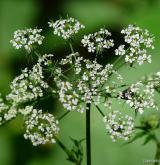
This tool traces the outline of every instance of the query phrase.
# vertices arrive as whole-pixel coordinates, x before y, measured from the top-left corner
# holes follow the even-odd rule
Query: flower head
[[[85,35],[81,41],[84,47],[87,47],[88,51],[89,52],[94,53],[96,51],[97,53],[101,53],[104,49],[108,49],[114,46],[113,40],[108,38],[109,36],[110,38],[111,34],[107,29],[102,29],[104,28],[100,29],[100,31],[96,32],[93,34]]]
[[[103,118],[103,120],[105,124],[106,129],[108,133],[114,142],[115,141],[118,139],[128,140],[133,132],[134,128],[134,121],[132,117],[127,115],[123,116],[122,116],[121,112],[117,111],[112,111],[114,112],[110,112],[108,115]]]
[[[42,31],[42,29],[26,29],[24,30],[18,30],[14,32],[14,34],[13,38],[10,42],[12,43],[13,47],[17,48],[15,49],[19,49],[23,47],[24,47],[26,51],[30,53],[34,46],[36,46],[36,44],[41,45],[44,38],[45,37],[40,34]]]
[[[0,125],[1,125],[14,118],[17,116],[17,109],[14,105],[10,106],[4,103],[4,101],[1,96],[1,93],[0,95]]]
[[[115,50],[115,54],[118,55],[124,55],[125,57],[125,62],[129,63],[130,64],[136,63],[136,62],[140,65],[141,65],[146,61],[150,63],[151,63],[151,55],[148,54],[148,50],[149,48],[154,49],[153,43],[154,39],[152,35],[150,34],[148,30],[144,30],[138,27],[133,25],[129,25],[129,26],[121,31],[122,35],[123,33],[124,35],[125,42],[127,43],[126,47],[125,45],[121,45]]]
[[[85,28],[85,26],[83,25],[77,20],[71,17],[67,19],[62,19],[58,20],[55,22],[52,21],[47,23],[49,24],[49,27],[53,28],[53,30],[54,34],[60,36],[65,39],[67,39],[71,38],[74,34],[78,33],[79,30]]]
[[[33,109],[31,114],[26,117],[25,126],[26,124],[26,131],[23,138],[31,140],[32,144],[35,146],[42,144],[50,143],[54,143],[56,142],[54,136],[56,134],[59,132],[58,122],[52,114],[46,113],[42,113],[42,110]]]
[[[138,111],[141,115],[144,111],[144,109],[148,108],[152,108],[156,109],[158,108],[154,100],[155,93],[154,86],[152,83],[149,83],[145,85],[140,81],[136,83],[131,85],[128,89],[120,93],[119,97],[122,99],[124,99],[129,106],[134,108],[137,113]]]
[[[5,104],[1,95],[1,92],[0,94],[0,113],[7,109],[8,109],[8,105]]]
[[[5,104],[3,99],[2,98],[0,93],[0,125],[4,123],[12,118],[16,116],[17,111],[15,111],[15,108],[11,107],[11,108],[6,104]]]
[[[149,75],[144,77],[143,83],[146,83],[146,81],[150,83],[150,85],[151,83],[153,87],[156,91],[160,92],[160,72],[159,71],[151,75]]]
[[[108,63],[105,67],[99,64],[95,61],[91,61],[87,59],[84,59],[81,57],[76,53],[77,54],[72,54],[68,56],[60,62],[60,65],[63,65],[70,64],[75,76],[73,80],[67,80],[63,78],[63,73],[62,73],[57,76],[55,76],[54,80],[55,80],[59,96],[60,101],[63,105],[65,109],[70,110],[76,110],[83,113],[86,108],[86,103],[90,103],[93,102],[94,104],[98,104],[102,101],[101,100],[102,97],[106,99],[115,93],[115,89],[118,83],[115,82],[117,79],[119,83],[122,81],[122,77],[113,69],[113,65],[109,64]],[[111,77],[115,76],[115,80],[111,80],[110,81]]]
[[[22,74],[21,74],[15,78],[12,82],[10,86],[11,90],[11,92],[7,95],[7,99],[15,104],[23,103],[29,101],[31,101],[43,96],[43,90],[48,88],[48,84],[44,81],[43,71],[43,67],[45,67],[45,65],[49,65],[49,59],[51,55],[44,55],[41,57],[39,57],[38,63],[33,66],[32,70],[28,70],[28,68],[24,68],[26,69],[22,70]]]

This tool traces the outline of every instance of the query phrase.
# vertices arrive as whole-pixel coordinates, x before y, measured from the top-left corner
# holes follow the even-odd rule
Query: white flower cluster
[[[122,80],[122,77],[113,69],[113,65],[109,64],[108,64],[104,67],[96,62],[97,61],[92,61],[81,58],[83,57],[76,56],[79,54],[72,54],[67,57],[61,61],[61,65],[69,64],[73,64],[73,58],[75,62],[73,66],[71,66],[73,70],[74,68],[75,77],[73,81],[63,80],[59,77],[55,77],[55,81],[57,85],[58,89],[58,93],[60,98],[60,100],[64,107],[68,110],[76,110],[80,112],[84,112],[86,103],[89,103],[94,102],[95,104],[99,104],[101,99],[101,97],[108,97],[108,95],[112,95],[115,91],[115,87],[118,83],[113,82],[115,81],[110,81],[110,76],[114,75],[119,82],[123,81]]]
[[[0,126],[2,124],[5,112],[6,112],[6,109],[7,111],[9,107],[5,104],[1,96],[1,93],[0,96]]]
[[[33,106],[25,106],[24,108],[20,108],[19,107],[18,112],[24,116],[26,116],[30,114],[33,110]]]
[[[1,125],[6,122],[12,119],[13,118],[15,118],[17,114],[17,110],[15,106],[11,106],[11,107],[5,104],[1,96],[1,93],[0,96],[0,125]]]
[[[17,115],[17,109],[14,105],[10,107],[8,111],[4,113],[4,117],[3,122],[9,121],[10,120],[16,117]]]
[[[40,56],[38,61],[31,69],[25,68],[20,75],[16,77],[10,85],[11,91],[4,101],[0,94],[0,125],[14,118],[19,114],[24,116],[25,121],[26,131],[24,134],[24,138],[30,140],[35,147],[41,144],[52,143],[56,143],[56,134],[58,134],[59,130],[58,122],[53,115],[34,108],[35,104],[39,101],[50,97],[51,92],[56,95],[66,110],[71,111],[77,111],[82,113],[87,109],[87,105],[92,103],[96,106],[102,104],[111,110],[113,97],[127,103],[127,104],[141,114],[142,114],[145,108],[153,108],[158,109],[154,100],[155,94],[155,89],[159,88],[160,92],[160,71],[153,75],[145,81],[140,81],[131,85],[131,86],[124,90],[122,88],[127,85],[122,84],[123,77],[114,70],[114,67],[111,63],[104,66],[98,63],[96,59],[92,61],[88,59],[84,59],[78,52],[69,55],[60,61],[61,62],[51,60],[52,54]],[[120,32],[123,34],[126,45],[120,45],[115,51],[115,55],[125,56],[125,62],[127,62],[131,65],[136,62],[140,65],[146,61],[151,63],[151,57],[148,53],[149,48],[154,48],[153,43],[153,37],[149,34],[148,30],[144,30],[130,24],[128,27]],[[127,115],[122,115],[122,112],[116,110],[111,112],[103,119],[106,129],[113,141],[116,141],[118,138],[128,140],[134,130],[134,121],[132,117]],[[111,34],[107,29],[102,28],[97,32],[84,36],[81,42],[88,50],[91,53],[101,54],[104,50],[112,48],[114,44]],[[42,29],[26,29],[24,30],[18,30],[14,32],[13,39],[10,41],[16,49],[24,48],[29,53],[38,45],[42,44],[44,37],[41,35]],[[52,29],[54,34],[70,42],[72,41],[74,34],[78,33],[81,29],[86,28],[79,21],[73,18],[59,19],[55,22],[47,22]]]
[[[50,143],[54,143],[56,142],[54,136],[56,134],[59,132],[58,122],[52,114],[46,113],[42,113],[42,110],[33,109],[31,115],[28,115],[28,116],[25,122],[26,127],[26,131],[23,138],[31,140],[32,144],[35,146],[42,144]]]
[[[119,48],[115,50],[115,55],[125,55],[126,51],[125,49],[125,45],[121,45],[118,47]]]
[[[143,113],[145,108],[152,108],[157,109],[157,107],[154,100],[155,93],[154,86],[152,83],[149,83],[145,85],[140,81],[136,83],[131,85],[126,91],[120,92],[120,98],[125,100],[126,102],[129,106],[134,108],[137,113],[138,111],[141,115]]]
[[[24,47],[26,51],[30,53],[32,49],[36,44],[41,45],[44,38],[45,37],[40,34],[42,31],[42,29],[33,29],[29,28],[29,29],[22,30],[18,30],[14,32],[14,35],[12,40],[10,41],[16,49],[20,49],[20,48]]]
[[[106,116],[103,118],[103,120],[105,124],[106,129],[111,138],[114,142],[118,139],[128,140],[133,132],[134,128],[134,121],[132,117],[127,115],[123,116],[122,115],[120,111],[114,111],[112,112],[111,112]]]
[[[59,81],[57,85],[60,89],[59,90],[59,99],[65,109],[70,111],[72,110],[76,110],[80,112],[83,112],[85,110],[85,106],[80,105],[80,103],[79,94],[74,89],[72,84],[66,81],[67,82]]]
[[[15,78],[11,84],[10,86],[11,90],[11,92],[7,95],[7,99],[11,101],[16,105],[18,103],[22,103],[34,100],[38,98],[43,96],[43,90],[48,88],[48,84],[44,81],[43,70],[44,65],[48,65],[50,60],[46,59],[52,55],[43,55],[43,57],[40,57],[38,61],[38,63],[33,66],[32,70],[28,70],[27,68],[23,70],[22,69],[22,74]]]
[[[150,48],[154,49],[153,42],[154,40],[152,36],[147,29],[144,30],[138,27],[133,25],[129,25],[127,28],[122,30],[121,33],[125,35],[125,41],[129,46],[128,48],[127,45],[125,49],[125,45],[121,45],[115,50],[115,54],[118,55],[125,55],[125,62],[132,64],[136,62],[140,65],[141,65],[146,61],[150,63],[151,63],[151,55],[148,55],[147,49]]]
[[[5,104],[2,98],[1,93],[0,94],[0,113],[7,109],[8,109],[8,105]]]
[[[159,92],[160,92],[160,72],[158,72],[154,74],[146,77],[145,76],[144,83],[146,83],[146,81],[154,86],[155,89]]]
[[[111,33],[106,29],[101,28],[100,31],[96,32],[93,34],[85,35],[83,39],[82,38],[81,42],[85,48],[86,46],[88,50],[88,52],[90,52],[94,53],[96,51],[97,53],[101,53],[104,49],[108,49],[114,46],[114,44],[113,40],[108,38],[110,35],[111,37]]]
[[[80,73],[82,71],[82,67],[83,57],[80,57],[78,52],[74,53],[73,53],[67,56],[65,57],[67,58],[65,58],[60,61],[60,65],[62,65],[62,66],[67,64],[71,65],[71,68],[73,68],[76,75]]]
[[[55,21],[57,22],[50,21],[52,22],[48,22],[49,26],[49,27],[53,28],[54,32],[54,34],[62,37],[65,39],[67,39],[71,38],[74,34],[78,33],[79,30],[85,28],[85,26],[83,25],[77,20],[71,17],[67,19],[62,19]]]

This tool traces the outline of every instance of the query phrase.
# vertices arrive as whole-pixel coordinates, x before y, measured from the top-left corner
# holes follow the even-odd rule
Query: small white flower
[[[121,45],[118,47],[119,48],[115,50],[115,55],[125,55],[126,52],[124,48],[125,46],[126,45]]]

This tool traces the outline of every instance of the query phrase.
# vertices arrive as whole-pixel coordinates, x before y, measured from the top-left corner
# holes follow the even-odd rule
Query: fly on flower
[[[134,120],[131,116],[127,115],[123,116],[120,111],[114,110],[116,111],[110,112],[107,116],[106,115],[103,119],[107,131],[114,143],[117,139],[122,139],[127,140],[129,139],[134,130]]]

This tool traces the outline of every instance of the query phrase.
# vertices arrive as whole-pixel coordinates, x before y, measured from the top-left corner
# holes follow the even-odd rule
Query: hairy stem
[[[155,161],[154,165],[159,165],[160,159],[160,142],[157,142],[156,145],[156,150]]]
[[[86,159],[87,163],[85,164],[90,165],[91,165],[91,136],[90,132],[91,134],[90,125],[90,116],[91,104],[89,103],[87,103],[86,116],[86,151],[87,161]]]

